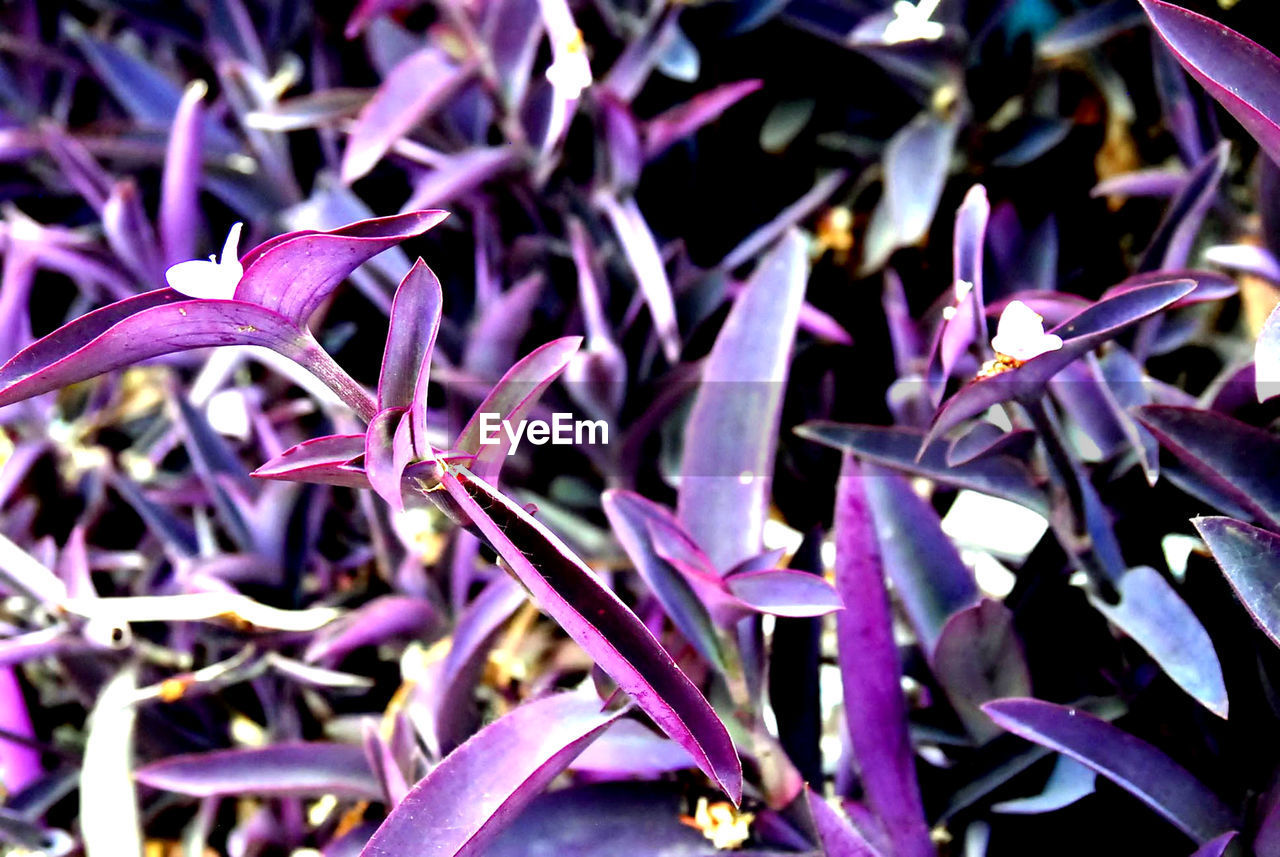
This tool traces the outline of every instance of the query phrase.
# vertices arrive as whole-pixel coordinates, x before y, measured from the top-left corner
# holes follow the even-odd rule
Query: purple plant
[[[1280,58],[1220,22],[1164,1],[750,0],[701,6],[609,0],[363,0],[337,14],[321,4],[46,4],[17,0],[0,13],[0,148],[6,167],[0,236],[0,719],[0,842],[20,854],[433,855],[802,853],[836,857],[926,857],[1070,852],[1268,855],[1279,851],[1275,683],[1280,679],[1280,444],[1273,432],[1280,377]]]

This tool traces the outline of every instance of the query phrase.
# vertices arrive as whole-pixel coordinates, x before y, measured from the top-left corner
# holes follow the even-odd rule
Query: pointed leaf
[[[357,488],[371,488],[363,468],[348,466],[351,461],[362,456],[365,452],[366,434],[353,435],[333,435],[305,441],[288,449],[255,470],[251,475],[256,478],[326,484]]]
[[[934,673],[970,734],[983,744],[1000,732],[980,710],[982,703],[1003,697],[1022,696],[1031,693],[1031,676],[1021,643],[1014,629],[1013,613],[1000,602],[985,598],[980,602],[953,615],[943,628],[933,654]]]
[[[1182,767],[1152,745],[1085,711],[1032,699],[1006,699],[988,703],[983,708],[1001,727],[1031,741],[1070,756],[1102,774],[1137,797],[1193,839],[1202,843],[1236,827],[1235,814],[1213,793]]]
[[[844,605],[835,589],[821,576],[809,572],[782,569],[743,572],[726,578],[724,582],[729,592],[757,612],[784,617],[809,617],[825,615],[843,609]]]
[[[441,623],[441,616],[435,606],[425,599],[404,595],[385,595],[377,598],[326,626],[318,632],[306,650],[304,657],[306,661],[335,664],[351,651],[364,646],[375,645],[389,639],[410,635],[426,640]]]
[[[682,346],[678,328],[671,285],[656,241],[634,199],[629,197],[619,203],[610,196],[601,196],[600,203],[610,221],[634,273],[637,283],[650,311],[656,333],[668,362],[674,365],[678,361]]]
[[[666,733],[692,754],[701,769],[736,803],[741,797],[741,766],[728,732],[709,704],[643,624],[555,535],[497,490],[462,468],[452,468],[440,478],[452,499],[529,590],[536,602],[609,674]]]
[[[136,772],[137,781],[153,788],[199,797],[239,796],[244,795],[313,797],[329,794],[352,799],[377,800],[382,798],[381,788],[361,748],[350,745],[314,742],[277,744],[259,748],[241,748],[175,756],[147,765]]]
[[[409,408],[413,402],[420,401],[421,425],[415,425],[415,434],[425,433],[425,403],[431,357],[442,314],[443,296],[440,281],[420,257],[401,282],[393,300],[378,387],[379,408]]]
[[[523,704],[485,728],[453,752],[412,788],[403,801],[394,808],[363,849],[360,857],[467,857],[483,853],[485,846],[583,750],[623,712],[602,711],[599,699],[566,692]]]
[[[1274,596],[1280,584],[1280,536],[1239,521],[1223,517],[1193,518],[1193,523],[1208,546],[1234,591],[1258,625],[1276,644],[1280,646],[1280,604]]]

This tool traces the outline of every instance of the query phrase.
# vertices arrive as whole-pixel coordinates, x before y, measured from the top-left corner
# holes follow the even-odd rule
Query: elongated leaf
[[[846,609],[836,615],[837,643],[843,693],[845,718],[855,761],[869,806],[881,822],[895,854],[905,857],[929,857],[934,854],[917,782],[903,694],[898,650],[893,634],[893,622],[871,510],[866,497],[867,483],[878,480],[864,476],[855,458],[846,454],[838,482],[835,515],[835,582]]]
[[[362,109],[353,126],[341,166],[342,182],[349,184],[368,173],[397,140],[407,134],[447,100],[466,77],[465,69],[457,65],[439,48],[427,47],[404,58],[385,76],[376,93]]]
[[[1099,599],[1092,599],[1095,608],[1142,647],[1181,688],[1212,712],[1225,719],[1228,714],[1228,698],[1220,664],[1209,635],[1190,608],[1156,570],[1146,566],[1138,566],[1127,572],[1119,582],[1120,603],[1112,606]]]
[[[1236,594],[1262,630],[1280,646],[1280,604],[1274,596],[1280,581],[1280,535],[1225,517],[1204,517],[1193,519],[1193,523],[1209,548]]]
[[[745,291],[736,300],[705,363],[699,388],[685,429],[677,518],[722,572],[761,551],[762,532],[773,471],[779,421],[798,316],[808,277],[806,242],[793,230],[760,263]]]
[[[613,724],[570,765],[571,770],[607,777],[652,777],[665,773],[693,768],[695,763],[688,753],[675,742],[661,736],[634,720],[622,719]]]
[[[88,732],[80,776],[80,824],[86,857],[139,857],[143,854],[142,827],[133,779],[134,731],[137,718],[137,710],[133,697],[138,687],[133,667],[127,667],[110,679],[102,690],[88,720]]]
[[[949,399],[938,412],[925,440],[923,447],[965,420],[978,415],[994,405],[1014,399],[1030,400],[1040,396],[1048,380],[1069,364],[1104,342],[1117,336],[1129,326],[1170,306],[1193,291],[1196,285],[1187,279],[1135,288],[1090,306],[1052,330],[1063,339],[1062,348],[1033,358],[1017,368],[991,377],[973,381]]]
[[[551,532],[497,490],[461,468],[451,468],[440,478],[454,502],[509,566],[543,610],[558,622],[670,737],[689,751],[699,766],[736,803],[741,797],[741,766],[727,731],[711,707],[640,620]]]
[[[1094,769],[1134,795],[1199,843],[1204,843],[1236,826],[1235,814],[1213,793],[1182,767],[1152,745],[1085,711],[1032,699],[1006,699],[988,703],[982,708],[1000,726],[1031,741],[1065,754]]]
[[[682,345],[676,317],[671,285],[656,241],[634,199],[628,198],[620,202],[608,196],[602,196],[600,202],[609,219],[631,266],[642,295],[648,305],[656,333],[667,360],[674,365],[678,361]]]
[[[375,599],[322,629],[306,649],[305,661],[336,663],[350,652],[362,646],[373,645],[392,638],[411,634],[425,638],[440,624],[441,617],[433,604],[425,599],[402,595],[386,595]]]
[[[202,168],[204,111],[201,103],[209,88],[202,81],[188,85],[176,110],[169,137],[164,166],[159,216],[159,227],[165,265],[172,265],[193,258],[200,217],[198,195]]]
[[[354,799],[379,800],[382,796],[381,787],[369,766],[361,747],[349,745],[314,742],[280,744],[257,748],[241,748],[175,756],[140,768],[135,775],[139,782],[150,787],[199,797],[231,795],[293,796],[308,797],[330,794]]]
[[[836,590],[820,576],[809,572],[783,569],[747,571],[725,578],[724,582],[730,594],[758,612],[785,617],[809,617],[825,615],[843,609],[843,604]]]
[[[368,477],[362,468],[349,465],[351,461],[364,455],[366,435],[333,435],[305,441],[286,450],[251,473],[256,478],[335,485],[358,488],[370,488]]]
[[[945,625],[957,613],[978,603],[979,593],[972,574],[962,561],[955,546],[942,530],[939,517],[928,501],[920,497],[903,477],[873,465],[863,467],[865,495],[874,523],[885,574],[890,579],[927,654],[932,657]]]
[[[684,575],[661,555],[654,544],[650,526],[658,524],[674,530],[682,529],[671,512],[633,492],[615,490],[607,490],[602,497],[602,505],[616,537],[638,573],[657,598],[674,625],[701,655],[723,672],[726,668],[725,655],[707,607]]]
[[[241,261],[246,270],[235,291],[236,300],[260,305],[283,316],[299,327],[305,325],[311,315],[352,271],[382,251],[427,231],[447,217],[447,211],[420,211],[361,221],[326,232],[305,232],[286,235],[247,254]]]
[[[1236,831],[1230,831],[1219,836],[1201,846],[1191,857],[1221,857],[1226,851],[1229,845],[1235,840],[1238,835]]]
[[[959,125],[958,117],[941,117],[931,110],[924,110],[889,141],[884,155],[885,189],[884,203],[893,226],[897,246],[909,245],[923,238],[930,226],[937,208],[948,172],[953,147]]]
[[[910,428],[849,425],[817,421],[804,424],[795,430],[799,436],[857,455],[861,458],[898,471],[928,478],[951,487],[967,488],[1013,501],[1043,514],[1048,512],[1047,498],[1036,485],[1027,467],[1013,457],[996,454],[953,463],[947,461],[947,443],[933,442],[919,455],[924,432]]]
[[[1268,432],[1253,427],[1225,415],[1191,408],[1167,406],[1148,406],[1135,410],[1137,418],[1200,479],[1222,492],[1263,521],[1280,522],[1280,451],[1280,441]]]
[[[763,84],[758,80],[746,80],[721,85],[709,91],[700,94],[686,102],[670,109],[645,123],[643,133],[646,159],[652,159],[672,145],[693,134],[704,125],[714,121],[726,110],[748,95],[760,89]]]
[[[807,786],[802,798],[807,804],[824,857],[881,857],[880,853],[855,829],[852,824],[824,799]]]
[[[598,698],[565,693],[526,703],[494,722],[449,755],[410,791],[403,801],[395,807],[361,852],[361,857],[465,857],[482,853],[487,845],[519,812],[622,712],[603,712]]]
[[[1209,209],[1217,195],[1218,186],[1227,168],[1230,145],[1225,140],[1204,156],[1187,178],[1187,183],[1174,198],[1165,217],[1147,249],[1139,266],[1141,272],[1183,268],[1191,252],[1193,242]]]
[[[425,434],[425,407],[431,357],[442,314],[443,296],[440,281],[420,257],[401,282],[393,300],[378,387],[379,407],[384,408],[408,408],[417,401],[420,415],[414,425],[415,435]],[[425,445],[417,448],[425,454]]]
[[[313,339],[279,314],[252,304],[231,300],[191,300],[170,289],[160,289],[105,307],[80,318],[41,338],[0,367],[0,407],[155,357],[196,348],[234,344],[266,346],[300,363],[314,362],[309,353],[320,349]]]
[[[403,419],[406,411],[402,408],[389,408],[379,412],[370,422],[366,433],[365,456],[365,469],[371,487],[397,512],[404,510],[402,475],[412,456],[412,451]]]
[[[952,288],[956,299],[952,317],[944,320],[929,377],[932,399],[935,406],[939,403],[946,385],[958,361],[979,334],[985,335],[986,325],[983,313],[985,305],[983,283],[983,250],[990,213],[990,208],[985,188],[976,184],[967,194],[957,213],[954,235]]]
[[[1096,788],[1096,773],[1090,768],[1076,761],[1069,756],[1059,756],[1053,771],[1041,792],[1033,796],[1005,801],[991,806],[994,812],[1009,814],[1036,814],[1052,811],[1069,805],[1094,792]]]
[[[1249,131],[1272,160],[1280,164],[1280,59],[1253,41],[1211,19],[1162,0],[1139,0],[1158,33],[1185,69]]]

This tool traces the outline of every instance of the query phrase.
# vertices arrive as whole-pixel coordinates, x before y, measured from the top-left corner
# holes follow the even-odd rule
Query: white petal
[[[171,288],[189,297],[200,299],[228,299],[232,297],[242,273],[238,261],[232,266],[203,260],[193,260],[172,265],[166,272],[166,281]]]
[[[233,261],[239,265],[238,245],[243,226],[243,222],[236,222],[230,229],[221,254],[220,261],[224,266]]]

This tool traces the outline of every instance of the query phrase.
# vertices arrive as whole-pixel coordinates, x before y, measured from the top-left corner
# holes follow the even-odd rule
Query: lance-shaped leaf
[[[1051,811],[1065,807],[1096,791],[1096,772],[1070,757],[1060,755],[1051,774],[1040,793],[1027,797],[1004,801],[993,805],[991,811],[1008,814],[1037,814]]]
[[[1236,838],[1238,834],[1236,831],[1230,831],[1219,836],[1207,842],[1196,851],[1191,857],[1223,857],[1228,847]]]
[[[800,799],[805,802],[805,807],[811,820],[822,854],[826,857],[881,857],[880,853],[869,843],[839,811],[810,787],[806,788]]]
[[[614,489],[604,492],[602,505],[616,537],[636,570],[656,597],[673,624],[704,658],[723,672],[726,668],[725,656],[713,622],[703,601],[684,575],[657,551],[650,528],[656,524],[678,531],[682,528],[667,509],[633,492]]]
[[[192,300],[170,289],[160,289],[112,304],[76,319],[35,342],[0,367],[0,407],[152,358],[196,348],[238,344],[265,346],[305,366],[326,381],[324,369],[332,364],[311,335],[270,309],[236,300]]]
[[[643,130],[645,159],[652,159],[672,145],[691,135],[704,125],[717,119],[723,112],[746,96],[761,88],[762,80],[744,80],[719,86],[709,91],[702,93],[646,122]]]
[[[983,249],[990,212],[986,191],[981,185],[975,185],[966,195],[957,214],[954,234],[952,287],[955,299],[952,316],[944,320],[929,377],[932,400],[935,406],[939,403],[956,364],[978,335],[985,336],[986,326],[983,310],[985,306],[983,283]]]
[[[723,584],[729,593],[754,611],[776,616],[797,618],[821,616],[842,609],[844,605],[835,589],[823,577],[809,572],[786,569],[769,569],[743,572],[726,577]]]
[[[362,467],[351,466],[351,461],[365,455],[366,434],[353,435],[331,435],[302,442],[284,451],[252,472],[251,476],[257,478],[333,485],[356,488],[370,488],[369,480]]]
[[[1227,496],[1261,520],[1276,525],[1280,520],[1280,441],[1271,434],[1222,414],[1192,408],[1154,405],[1135,409],[1136,417],[1201,480]]]
[[[753,231],[721,260],[717,267],[721,271],[730,272],[754,258],[761,252],[779,239],[789,230],[812,213],[830,197],[849,175],[842,170],[824,175],[811,189],[781,211],[774,219]]]
[[[525,703],[485,728],[449,755],[410,790],[404,800],[394,808],[361,852],[361,857],[467,857],[483,853],[485,846],[585,748],[624,712],[602,711],[598,698],[564,693]]]
[[[685,429],[677,517],[718,568],[724,570],[759,552],[772,476],[778,428],[794,337],[808,276],[807,246],[799,233],[793,230],[761,261],[744,292],[736,300],[703,367],[702,379]]]
[[[440,622],[439,613],[432,603],[424,599],[403,595],[388,595],[377,598],[329,625],[319,632],[306,650],[305,659],[310,662],[336,663],[350,652],[360,647],[380,643],[391,638],[412,635],[426,638]]]
[[[375,94],[362,109],[353,126],[342,161],[341,176],[343,182],[349,184],[367,174],[397,140],[404,136],[442,105],[466,78],[466,69],[453,62],[443,50],[428,46],[404,58],[387,74]]]
[[[422,434],[418,451],[425,453],[426,392],[429,380],[430,361],[442,314],[443,296],[440,281],[420,257],[401,282],[393,300],[378,387],[379,408],[409,408],[415,404],[418,412],[412,424],[416,442]]]
[[[1033,742],[1065,754],[1094,769],[1134,795],[1199,843],[1204,843],[1237,826],[1235,814],[1211,791],[1186,770],[1154,746],[1085,711],[1032,699],[1006,699],[987,703],[983,708],[999,726]]]
[[[940,442],[932,443],[919,455],[924,432],[909,428],[854,425],[814,421],[798,427],[795,432],[801,437],[854,454],[865,460],[906,473],[931,479],[949,487],[966,488],[1010,500],[1042,514],[1048,514],[1047,498],[1036,485],[1027,467],[1015,458],[1003,454],[975,455],[969,460],[948,463],[948,444]],[[1009,442],[1021,442],[1026,439],[1014,436]]]
[[[139,782],[154,788],[199,797],[242,795],[314,797],[328,794],[361,800],[381,800],[382,791],[361,747],[342,744],[313,742],[309,743],[286,743],[257,748],[241,748],[175,756],[142,767],[135,774]]]
[[[1133,7],[1131,0],[1110,0],[1101,4],[1072,14],[1039,39],[1036,44],[1037,54],[1046,59],[1060,58],[1096,47],[1113,37],[1140,24],[1142,20],[1141,11]]]
[[[1280,59],[1253,41],[1211,19],[1162,0],[1140,0],[1156,31],[1186,70],[1246,128],[1272,160],[1280,164]]]
[[[885,191],[884,204],[893,227],[896,246],[912,244],[921,239],[928,230],[937,208],[948,172],[952,150],[959,126],[958,111],[951,117],[942,117],[926,109],[890,139],[884,155]]]
[[[610,221],[632,269],[641,292],[649,308],[655,331],[667,360],[674,365],[678,361],[682,346],[678,328],[671,285],[656,241],[634,199],[629,197],[620,202],[607,195],[602,195],[599,202]]]
[[[194,257],[195,239],[200,221],[198,194],[202,168],[204,111],[201,103],[209,88],[202,80],[188,85],[177,108],[170,131],[163,170],[159,216],[159,229],[165,265],[173,265]]]
[[[873,465],[863,467],[863,489],[874,523],[885,574],[891,580],[927,655],[932,657],[945,625],[955,614],[979,602],[979,592],[972,574],[962,561],[954,544],[942,530],[939,517],[929,502],[917,494],[903,477]]]
[[[497,443],[482,443],[487,416],[491,426],[500,426],[501,420],[516,425],[525,418],[546,389],[564,369],[581,346],[582,336],[556,339],[537,348],[517,363],[497,382],[460,433],[454,445],[456,450],[476,456],[474,468],[478,476],[488,479],[495,479],[510,449],[511,439],[501,427],[497,429]]]
[[[918,786],[903,694],[898,650],[893,634],[892,610],[886,588],[874,523],[866,496],[867,483],[879,480],[865,477],[855,459],[847,454],[837,483],[835,518],[835,582],[846,609],[836,614],[837,645],[842,682],[845,718],[856,764],[868,804],[882,824],[895,853],[904,857],[928,857],[935,854],[925,817]]]
[[[661,774],[695,767],[694,761],[685,750],[676,743],[660,735],[633,719],[622,719],[613,724],[572,763],[570,768],[575,771],[611,778],[640,777],[655,777]]]
[[[999,731],[979,709],[983,703],[1003,697],[1028,695],[1031,691],[1031,676],[1021,643],[1014,629],[1012,612],[998,601],[983,599],[980,603],[962,610],[951,617],[943,628],[933,654],[934,673],[969,732],[982,743],[993,738]]]
[[[1156,569],[1140,565],[1128,571],[1119,582],[1120,603],[1112,605],[1096,598],[1091,599],[1093,606],[1118,628],[1140,645],[1181,688],[1212,712],[1225,719],[1228,714],[1228,698],[1221,667],[1210,636],[1191,609]]]
[[[1280,604],[1274,596],[1280,581],[1280,535],[1225,517],[1204,517],[1193,519],[1193,523],[1209,548],[1236,594],[1258,625],[1276,644],[1280,646]]]
[[[88,719],[88,730],[79,781],[81,806],[80,824],[85,853],[89,857],[139,857],[143,854],[141,822],[133,778],[134,733],[137,716],[137,707],[133,698],[138,687],[134,667],[126,667],[109,680],[101,691]]]
[[[924,448],[935,439],[966,420],[982,413],[994,405],[1015,399],[1030,400],[1041,395],[1048,380],[1069,364],[1106,341],[1115,337],[1131,325],[1168,307],[1194,290],[1195,283],[1187,280],[1138,287],[1096,303],[1049,331],[1063,338],[1062,348],[1031,358],[1018,368],[990,377],[973,381],[950,398],[938,412],[924,442]]]
[[[1186,184],[1175,197],[1147,249],[1139,266],[1141,272],[1182,268],[1186,263],[1204,218],[1217,195],[1218,186],[1226,170],[1231,145],[1224,140],[1201,159],[1187,179]]]
[[[673,739],[689,751],[702,770],[737,803],[741,796],[741,766],[728,732],[706,700],[634,613],[610,590],[603,586],[585,565],[554,534],[493,487],[461,468],[450,468],[440,478],[454,503],[505,561],[538,603],[596,662]]]
[[[370,422],[365,437],[365,469],[371,487],[396,511],[404,511],[402,476],[413,455],[404,408],[389,408],[379,412]]]
[[[1019,461],[1026,460],[1036,441],[1035,431],[1028,429],[1020,429],[1007,432],[991,423],[978,422],[968,431],[960,435],[947,447],[946,460],[948,466],[954,468],[993,456],[1006,456]],[[922,461],[928,460],[929,454],[927,449]]]
[[[424,233],[447,217],[447,211],[418,211],[361,221],[326,232],[305,232],[295,235],[286,235],[247,254],[242,260],[245,272],[235,291],[235,300],[256,304],[279,313],[301,328],[320,305],[352,271],[379,253],[408,239]]]

